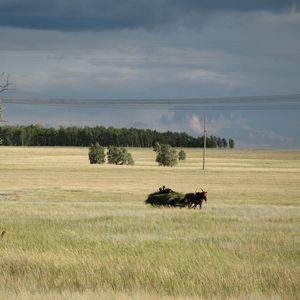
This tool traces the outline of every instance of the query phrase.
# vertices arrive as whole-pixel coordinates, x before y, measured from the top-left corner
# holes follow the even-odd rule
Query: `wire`
[[[43,106],[56,106],[77,107],[94,108],[96,107],[110,109],[152,109],[193,110],[264,110],[268,109],[281,110],[296,110],[300,109],[300,94],[291,94],[289,95],[278,95],[256,96],[226,97],[202,98],[187,98],[169,99],[165,98],[157,99],[92,99],[85,98],[77,99],[62,99],[30,98],[2,98],[2,103],[9,104]]]
[[[300,36],[295,36],[293,37],[274,37],[258,39],[241,40],[221,41],[204,41],[197,43],[175,44],[154,45],[136,46],[124,46],[114,45],[113,47],[117,49],[141,49],[162,48],[166,48],[170,47],[183,48],[197,46],[221,44],[232,44],[253,43],[257,42],[276,41],[299,40]],[[110,49],[106,46],[100,46],[98,47],[76,47],[54,48],[36,48],[32,47],[24,48],[10,48],[0,47],[0,51],[74,51],[89,50]]]
[[[262,57],[273,57],[287,56],[300,55],[300,51],[298,52],[274,53],[263,53],[232,55],[225,55],[203,56],[196,56],[176,55],[178,56],[173,55],[163,54],[155,60],[160,60],[166,56],[168,58],[174,58],[200,60],[212,59],[229,58],[239,58]],[[20,56],[0,55],[0,57],[5,58],[19,58],[26,59],[59,60],[81,60],[87,57],[71,57],[73,56],[65,57],[55,57],[47,56],[49,57],[27,56]],[[145,61],[145,57],[141,58],[133,57],[123,58],[125,57],[115,58],[113,61],[111,58],[107,59],[104,58],[98,59],[94,56],[89,56],[89,59],[97,59],[97,62],[104,61],[102,62],[108,63],[108,62],[112,63],[116,61],[120,61],[123,63],[133,61],[152,62],[153,60],[149,60],[149,55]]]

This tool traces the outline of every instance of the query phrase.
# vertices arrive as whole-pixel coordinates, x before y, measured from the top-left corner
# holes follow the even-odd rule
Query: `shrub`
[[[105,161],[105,148],[99,145],[99,143],[96,143],[94,146],[92,143],[89,149],[89,159],[91,164],[103,164]]]
[[[232,149],[234,148],[234,140],[233,139],[229,139],[229,148]]]
[[[132,153],[128,153],[127,151],[127,164],[130,165],[134,165],[134,163],[135,163],[131,154]]]
[[[155,142],[153,147],[153,151],[156,152],[160,151],[161,147],[159,143],[157,142]]]
[[[186,160],[186,155],[185,151],[181,150],[182,151],[179,151],[178,155],[178,159],[181,160]]]
[[[177,154],[176,149],[172,148],[169,144],[163,144],[155,143],[153,149],[157,154],[156,159],[156,163],[157,161],[159,165],[166,166],[173,166],[177,164]]]
[[[132,155],[129,153],[128,152],[126,148],[122,147],[121,148],[114,146],[109,146],[107,155],[109,164],[124,165],[134,165],[134,161]]]

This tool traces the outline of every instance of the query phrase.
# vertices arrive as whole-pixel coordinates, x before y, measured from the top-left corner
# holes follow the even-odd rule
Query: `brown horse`
[[[192,208],[196,209],[196,208],[199,204],[200,210],[202,207],[202,202],[205,201],[207,202],[207,191],[203,191],[201,188],[202,192],[188,193],[185,196],[183,200],[187,202],[187,206],[190,208]]]

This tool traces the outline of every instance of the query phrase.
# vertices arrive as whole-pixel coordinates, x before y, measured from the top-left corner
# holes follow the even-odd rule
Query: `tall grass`
[[[299,240],[300,210],[298,198],[300,189],[300,151],[209,151],[207,170],[202,172],[198,149],[185,149],[188,159],[175,168],[156,167],[151,150],[143,149],[130,149],[137,164],[133,167],[97,166],[89,165],[86,148],[0,148],[0,230],[7,230],[0,242],[0,298],[10,299],[100,299],[275,299],[296,299],[300,297],[300,244]],[[162,184],[183,193],[192,192],[199,186],[208,190],[208,200],[202,211],[183,208],[163,208],[147,206],[144,202],[149,193],[156,191]]]

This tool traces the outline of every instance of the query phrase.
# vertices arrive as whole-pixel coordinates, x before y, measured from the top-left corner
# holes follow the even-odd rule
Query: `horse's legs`
[[[200,202],[200,209],[202,209],[203,198]]]

